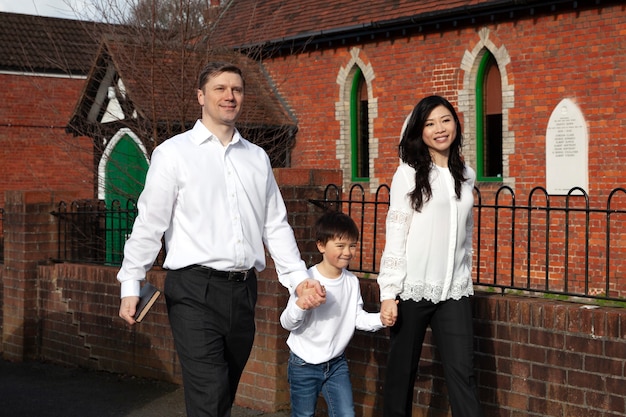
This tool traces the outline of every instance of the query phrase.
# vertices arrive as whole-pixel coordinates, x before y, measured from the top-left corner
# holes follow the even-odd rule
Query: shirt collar
[[[191,131],[191,139],[194,144],[199,145],[207,141],[215,141],[219,142],[219,139],[209,130],[206,127],[201,121],[202,120],[197,120],[194,126]],[[231,143],[233,145],[241,141],[242,138],[238,130],[235,127],[235,129]]]

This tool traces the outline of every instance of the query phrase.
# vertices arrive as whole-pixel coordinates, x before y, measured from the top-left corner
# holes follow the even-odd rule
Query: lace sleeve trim
[[[381,259],[381,271],[385,270],[394,271],[402,271],[406,270],[406,259],[403,257],[392,257],[383,255]]]
[[[387,216],[387,227],[392,227],[398,229],[404,229],[408,228],[410,221],[410,213],[405,211],[401,211],[396,209],[390,209]]]

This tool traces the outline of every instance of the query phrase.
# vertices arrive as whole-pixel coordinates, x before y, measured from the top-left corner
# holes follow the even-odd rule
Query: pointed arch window
[[[360,68],[357,67],[353,79],[351,91],[350,106],[351,138],[351,171],[352,181],[369,181],[369,126],[368,97],[367,84]]]
[[[502,144],[503,140],[502,111],[502,90],[501,75],[496,61],[492,54],[487,51],[481,60],[478,72],[476,90],[476,106],[477,120],[476,145],[477,153],[476,157],[477,179],[481,181],[501,181],[503,173],[503,163]]]

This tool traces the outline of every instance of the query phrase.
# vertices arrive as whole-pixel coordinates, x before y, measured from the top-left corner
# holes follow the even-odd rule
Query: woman
[[[385,325],[392,327],[384,395],[384,417],[411,416],[413,390],[423,342],[427,327],[431,327],[443,365],[453,417],[482,417],[483,413],[479,402],[473,368],[473,336],[470,297],[473,293],[471,273],[472,269],[473,190],[476,173],[464,163],[461,153],[462,139],[460,122],[452,105],[440,96],[429,96],[420,101],[410,115],[399,146],[401,162],[394,175],[390,192],[390,206],[386,223],[386,244],[381,261],[381,269],[378,279],[381,297],[381,314]]]

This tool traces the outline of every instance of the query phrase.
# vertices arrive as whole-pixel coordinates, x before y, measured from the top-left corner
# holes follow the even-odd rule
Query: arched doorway
[[[119,264],[123,256],[123,249],[125,242],[131,231],[136,214],[136,202],[143,188],[149,164],[145,148],[137,136],[129,129],[120,129],[108,144],[100,162],[99,171],[99,198],[104,201],[108,210],[105,220],[105,234],[106,262],[112,264]]]

